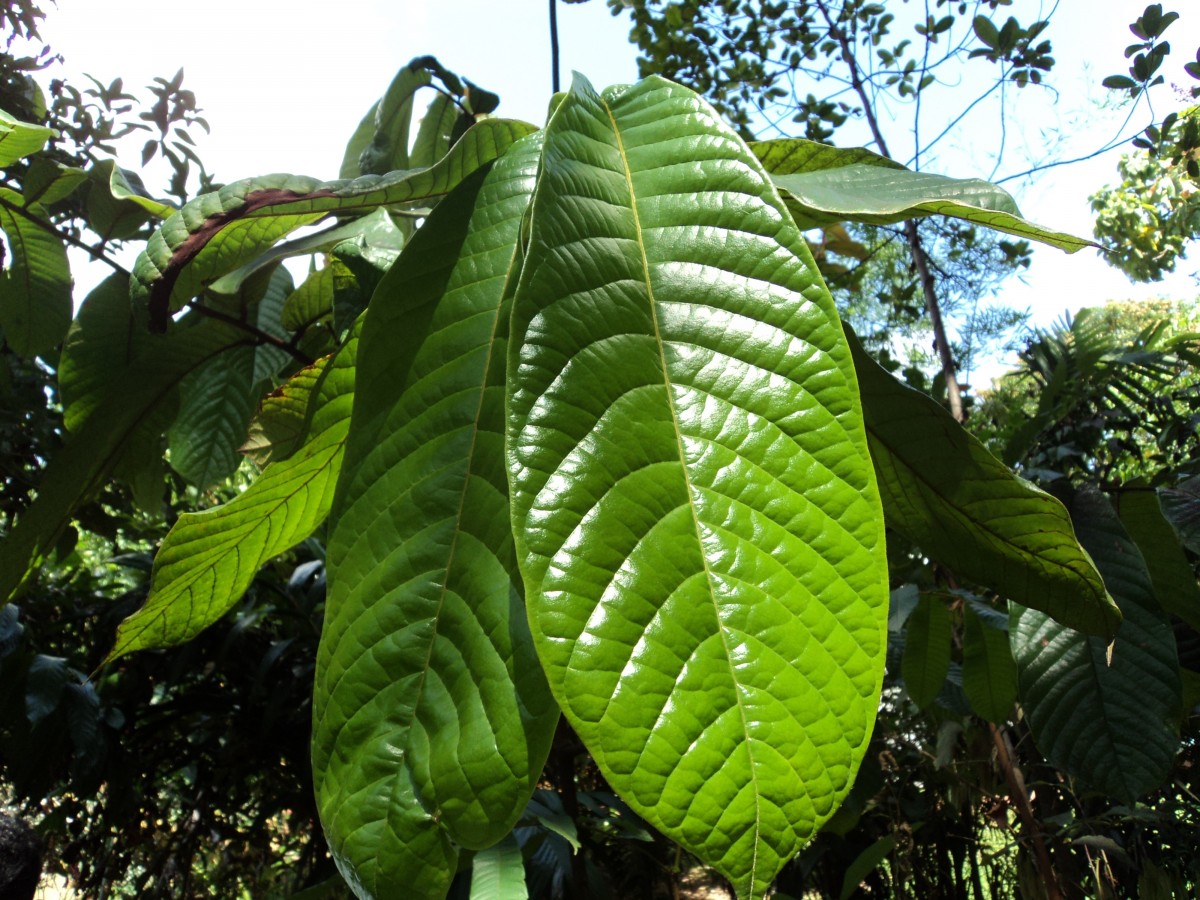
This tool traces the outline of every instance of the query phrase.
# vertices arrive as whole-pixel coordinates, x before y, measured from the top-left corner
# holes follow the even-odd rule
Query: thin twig
[[[942,318],[933,278],[929,270],[928,261],[916,223],[910,219],[903,224],[922,288],[946,387],[951,414],[961,423],[965,417],[960,387],[952,354]],[[852,83],[863,105],[865,116],[881,154],[892,159],[860,75],[856,58],[845,34],[835,23],[830,15],[824,0],[818,0],[817,5],[826,21],[829,33],[840,44],[843,60],[849,69]]]

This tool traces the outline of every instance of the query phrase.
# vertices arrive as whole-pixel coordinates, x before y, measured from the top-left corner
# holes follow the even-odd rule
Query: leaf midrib
[[[742,727],[744,744],[748,756],[750,776],[754,794],[755,816],[752,857],[749,875],[750,894],[753,898],[761,835],[761,797],[746,713],[742,698],[742,686],[737,678],[727,634],[721,620],[720,611],[713,588],[714,578],[703,550],[703,541],[692,482],[680,436],[681,428],[670,385],[671,381],[665,356],[665,345],[659,324],[647,253],[630,166],[621,132],[610,104],[602,97],[597,98],[608,116],[621,161],[628,191],[650,314],[667,403],[670,413],[691,516],[710,597],[714,611],[714,616],[729,670]]]

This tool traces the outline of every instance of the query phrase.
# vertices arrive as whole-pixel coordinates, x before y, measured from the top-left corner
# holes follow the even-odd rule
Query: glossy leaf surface
[[[1074,252],[1096,244],[1092,241],[1044,228],[1023,218],[1010,193],[980,178],[960,179],[913,171],[863,148],[843,149],[801,139],[765,141],[751,145],[781,191],[798,225],[805,229],[846,221],[881,225],[933,215],[956,218]]]
[[[1010,639],[1018,668],[1021,701],[1035,742],[1049,762],[1126,804],[1160,784],[1170,770],[1178,745],[1181,684],[1174,636],[1154,597],[1150,579],[1140,552],[1125,532],[1107,499],[1095,491],[1079,492],[1069,502],[1078,537],[1091,552],[1125,617],[1112,646],[1109,666],[1105,641],[1064,627],[1037,610],[1012,607]]]
[[[165,538],[154,561],[150,593],[145,605],[121,624],[109,661],[139,649],[177,645],[191,639],[231,609],[239,601],[263,563],[305,539],[325,520],[331,506],[349,424],[354,385],[355,336],[319,371],[322,376],[312,401],[311,427],[303,447],[287,459],[268,466],[246,490],[227,503],[201,512],[183,513]]]
[[[361,897],[403,897],[417,885],[430,897],[445,891],[456,869],[457,846],[481,850],[505,836],[524,808],[541,772],[558,714],[533,651],[517,576],[507,504],[503,449],[503,373],[508,304],[502,303],[514,266],[518,233],[536,172],[538,144],[526,141],[498,160],[485,179],[480,171],[439,204],[380,285],[366,314],[359,354],[353,421],[328,553],[329,591],[314,693],[313,761],[318,802],[327,837],[341,872]]]
[[[878,703],[887,601],[882,524],[858,406],[854,373],[838,320],[801,237],[752,153],[695,93],[657,78],[598,95],[579,77],[551,118],[531,222],[528,254],[514,310],[509,366],[509,455],[514,527],[535,640],[556,697],[610,782],[641,816],[730,877],[741,897],[757,896],[843,799],[866,745]]]
[[[496,158],[516,140],[534,130],[530,124],[490,118],[471,128],[440,161],[428,168],[328,182],[300,176],[276,175],[236,182],[216,192],[197,197],[167,219],[152,236],[134,266],[133,301],[149,305],[152,327],[165,331],[169,317],[206,284],[253,260],[290,232],[334,213],[369,212],[382,206],[444,195],[467,175]]]
[[[866,354],[854,336],[850,340],[858,373],[870,447],[889,525],[965,579],[984,584],[1008,598],[1047,613],[1064,624],[1092,634],[1112,635],[1121,617],[1092,560],[1076,540],[1069,517],[1060,502],[1016,475],[955,421],[944,408],[927,395],[901,384]]]

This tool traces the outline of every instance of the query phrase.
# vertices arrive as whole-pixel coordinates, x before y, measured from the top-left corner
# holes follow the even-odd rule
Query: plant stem
[[[941,314],[934,283],[929,267],[927,255],[923,247],[916,222],[910,219],[903,224],[922,289],[946,386],[951,414],[961,423],[965,418],[960,386],[956,374],[956,369]],[[818,0],[818,7],[826,21],[830,36],[839,44],[843,61],[849,69],[851,84],[861,103],[865,117],[881,154],[889,159],[893,158],[881,131],[876,114],[868,96],[849,38],[835,23],[828,10],[824,0]]]
[[[1056,881],[1052,863],[1026,788],[1023,777],[1013,763],[1010,745],[1005,734],[992,722],[988,726],[996,747],[999,764],[1004,773],[1010,794],[1017,808],[1018,814],[1032,842],[1037,865],[1045,885],[1047,900],[1063,900],[1063,896]]]
[[[560,69],[559,46],[557,14],[557,0],[549,0],[549,18],[552,74],[552,92],[557,94],[560,90]]]

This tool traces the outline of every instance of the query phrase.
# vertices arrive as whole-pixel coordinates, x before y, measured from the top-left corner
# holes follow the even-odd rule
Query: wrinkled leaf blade
[[[454,873],[458,845],[481,850],[505,836],[524,809],[540,774],[558,714],[533,650],[516,575],[507,505],[503,450],[503,368],[508,304],[502,305],[539,156],[536,142],[516,146],[487,173],[477,173],[439,204],[377,289],[366,314],[359,355],[353,420],[328,552],[329,590],[314,692],[313,763],[318,804],[334,858],[361,897],[399,897],[416,884],[432,896],[444,891]]]
[[[537,647],[560,705],[611,783],[637,813],[729,877],[742,897],[760,896],[777,872],[843,800],[870,735],[880,686],[887,601],[881,522],[861,424],[852,365],[832,306],[803,243],[769,182],[745,146],[693,92],[657,78],[599,96],[579,77],[551,119],[532,217],[529,250],[514,311],[510,361],[509,464],[515,530]]]
[[[535,130],[531,124],[501,119],[487,119],[472,127],[439,162],[428,168],[328,182],[300,176],[276,175],[240,181],[194,199],[170,217],[155,231],[135,263],[132,294],[135,302],[149,304],[152,325],[165,330],[169,316],[208,283],[235,270],[266,251],[289,232],[335,213],[368,212],[383,206],[443,196],[469,174],[501,155],[513,142]]]
[[[1091,633],[1112,636],[1120,620],[1120,612],[1108,594],[1092,560],[1076,540],[1069,517],[1060,502],[1012,473],[930,397],[900,383],[867,355],[853,334],[849,336],[859,379],[870,447],[889,525],[962,578],[988,586],[1015,602],[1045,611],[1064,624]]]
[[[1179,744],[1178,727],[1182,691],[1174,636],[1155,599],[1142,556],[1121,525],[1108,500],[1092,489],[1071,497],[1069,507],[1081,542],[1091,551],[1124,617],[1112,647],[1110,667],[1105,640],[1067,629],[1039,611],[1012,605],[1010,639],[1018,668],[1020,695],[1026,718],[1038,748],[1052,764],[1122,802],[1128,803],[1161,784],[1170,769]]]

